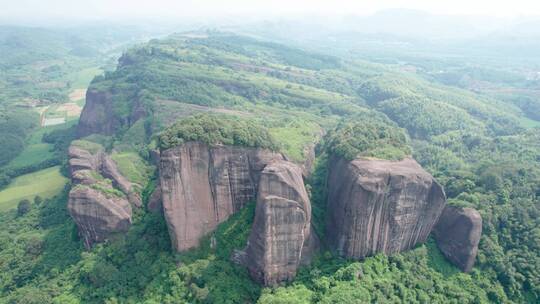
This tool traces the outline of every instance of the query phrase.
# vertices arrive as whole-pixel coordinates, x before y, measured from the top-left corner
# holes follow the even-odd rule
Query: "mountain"
[[[375,63],[308,50],[225,32],[203,31],[176,34],[128,49],[120,58],[116,69],[92,79],[70,151],[69,170],[71,185],[61,195],[18,217],[15,212],[2,214],[0,253],[2,272],[0,294],[10,302],[129,302],[252,303],[299,302],[314,303],[402,301],[406,302],[525,303],[539,299],[536,266],[540,260],[537,231],[540,166],[539,131],[530,127],[522,109],[506,100],[436,83],[399,65]]]

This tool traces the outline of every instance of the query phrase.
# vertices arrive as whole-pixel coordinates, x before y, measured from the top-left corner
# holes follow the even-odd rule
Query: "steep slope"
[[[266,165],[274,161],[284,159],[281,154],[256,148],[221,146],[211,147],[203,143],[189,142],[180,146],[168,149],[161,153],[159,171],[163,205],[163,209],[174,249],[178,251],[183,251],[197,246],[202,237],[215,229],[217,225],[242,208],[247,202],[255,200],[257,192],[260,175]]]

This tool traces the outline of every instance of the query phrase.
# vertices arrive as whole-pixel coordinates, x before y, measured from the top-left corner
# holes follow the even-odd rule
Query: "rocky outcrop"
[[[126,116],[117,115],[115,111],[114,98],[112,93],[107,91],[101,91],[94,88],[89,88],[86,94],[86,102],[81,114],[78,126],[77,133],[79,137],[84,137],[93,134],[113,135],[124,126],[131,126],[139,119],[146,116],[147,112],[142,104],[137,98],[133,98],[134,102],[129,105],[131,112]]]
[[[96,133],[97,134],[112,135],[124,123],[115,117],[113,109],[113,100],[112,95],[108,92],[104,92],[93,89],[88,89],[86,96],[86,102],[81,114],[78,126],[78,136],[81,137]]]
[[[93,154],[89,151],[77,146],[71,145],[68,151],[70,170],[73,184],[94,184],[92,172],[96,173],[105,178],[110,179],[114,187],[117,188],[127,196],[129,201],[134,207],[142,207],[142,199],[136,189],[139,186],[131,182],[121,174],[115,162],[102,150],[97,151]]]
[[[293,280],[302,259],[304,245],[308,245],[308,241],[314,242],[310,236],[311,205],[302,178],[302,168],[292,163],[285,161],[278,161],[268,165],[263,171],[260,177],[254,223],[251,232],[246,250],[246,263],[251,276],[257,281],[265,285],[274,285],[281,282]],[[310,244],[307,251],[311,250],[314,244]]]
[[[328,189],[328,206],[327,237],[330,246],[342,256],[359,259],[378,253],[390,254],[400,252],[413,247],[417,244],[425,241],[439,217],[445,205],[445,194],[440,185],[415,161],[409,158],[399,161],[390,161],[360,158],[352,161],[347,161],[338,157],[332,157],[329,164]]]
[[[139,194],[136,190],[137,185],[132,183],[120,173],[118,168],[115,162],[105,153],[102,153],[99,155],[100,159],[100,166],[99,170],[103,177],[110,179],[115,187],[122,191],[128,197],[128,201],[133,205],[140,208],[142,205],[142,200]]]
[[[69,213],[76,223],[85,245],[88,249],[94,244],[105,240],[115,233],[121,233],[127,231],[131,223],[132,210],[130,202],[136,206],[140,206],[140,196],[134,192],[133,185],[123,176],[119,172],[113,160],[101,149],[94,151],[87,150],[81,147],[72,145],[69,149],[69,161],[72,183],[73,187],[69,194],[68,207]]]
[[[97,170],[100,165],[99,161],[99,157],[84,149],[80,148],[76,146],[70,146],[68,151],[70,172],[73,177],[74,172],[85,170],[93,170],[93,171]]]
[[[446,206],[433,232],[438,246],[445,257],[464,272],[469,272],[472,268],[475,262],[482,230],[482,218],[477,210],[470,208],[462,208],[451,206]]]
[[[223,146],[210,147],[205,144],[194,142],[190,142],[161,152],[159,170],[162,195],[163,212],[166,219],[174,250],[183,251],[198,246],[200,238],[215,229],[218,224],[224,221],[232,214],[244,207],[248,201],[255,201],[260,175],[266,165],[274,161],[284,159],[281,154],[265,150],[254,148]]]
[[[68,210],[78,227],[79,233],[87,249],[91,248],[96,243],[103,242],[114,234],[126,232],[129,228],[131,224],[132,211],[129,203],[124,197],[113,194],[109,194],[101,189],[95,189],[89,186],[77,185],[69,192]]]

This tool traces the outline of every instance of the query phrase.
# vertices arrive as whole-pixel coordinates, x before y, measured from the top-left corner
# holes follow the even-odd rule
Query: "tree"
[[[17,210],[17,214],[18,216],[22,216],[29,212],[31,208],[31,204],[29,200],[27,199],[23,199],[18,203]]]
[[[41,196],[37,195],[38,196],[35,196],[34,200],[34,204],[39,205],[43,202],[43,200]]]

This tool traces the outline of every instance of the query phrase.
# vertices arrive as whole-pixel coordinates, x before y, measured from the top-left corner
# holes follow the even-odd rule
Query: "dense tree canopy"
[[[184,142],[197,141],[212,145],[228,145],[266,148],[276,150],[278,147],[267,130],[259,125],[255,122],[238,116],[214,115],[210,114],[201,114],[180,120],[159,135],[159,143],[161,148],[165,149],[183,144]]]
[[[350,160],[354,159],[360,156],[394,160],[399,160],[412,153],[408,143],[408,137],[404,130],[388,122],[371,117],[366,115],[342,122],[333,130],[328,135],[325,139],[328,152],[332,154],[336,154]]]
[[[205,33],[206,39],[177,35],[132,48],[124,53],[116,70],[94,79],[90,88],[112,94],[117,131],[111,136],[95,135],[75,143],[89,148],[110,150],[122,171],[140,184],[145,205],[157,182],[147,152],[155,147],[154,137],[162,150],[191,141],[200,141],[212,145],[232,145],[278,149],[300,163],[315,146],[314,171],[306,180],[312,204],[313,226],[322,239],[322,250],[311,265],[301,269],[295,281],[276,288],[262,288],[250,280],[246,270],[230,261],[231,252],[245,245],[253,217],[254,205],[240,211],[205,238],[200,248],[180,255],[172,252],[163,216],[136,209],[130,232],[87,251],[83,249],[75,225],[66,211],[67,192],[34,205],[22,217],[14,210],[0,213],[0,298],[8,303],[413,303],[537,303],[540,296],[540,129],[534,129],[536,104],[534,99],[505,99],[438,84],[421,73],[406,73],[394,65],[381,65],[317,54],[235,35]],[[346,261],[327,251],[324,244],[327,160],[331,153],[350,159],[360,156],[395,160],[411,155],[444,186],[450,204],[477,208],[483,217],[483,231],[476,265],[470,274],[461,273],[444,259],[432,240],[408,252],[389,256],[378,255],[361,261]],[[1,132],[9,129],[8,136],[0,136],[15,151],[32,127],[25,118],[13,120],[0,117]],[[42,139],[63,152],[75,136],[74,129],[48,132]],[[133,109],[141,110],[147,116],[134,120]],[[5,160],[14,157],[0,144]],[[500,79],[497,75],[476,75],[484,79]],[[432,65],[446,67],[446,60]]]

